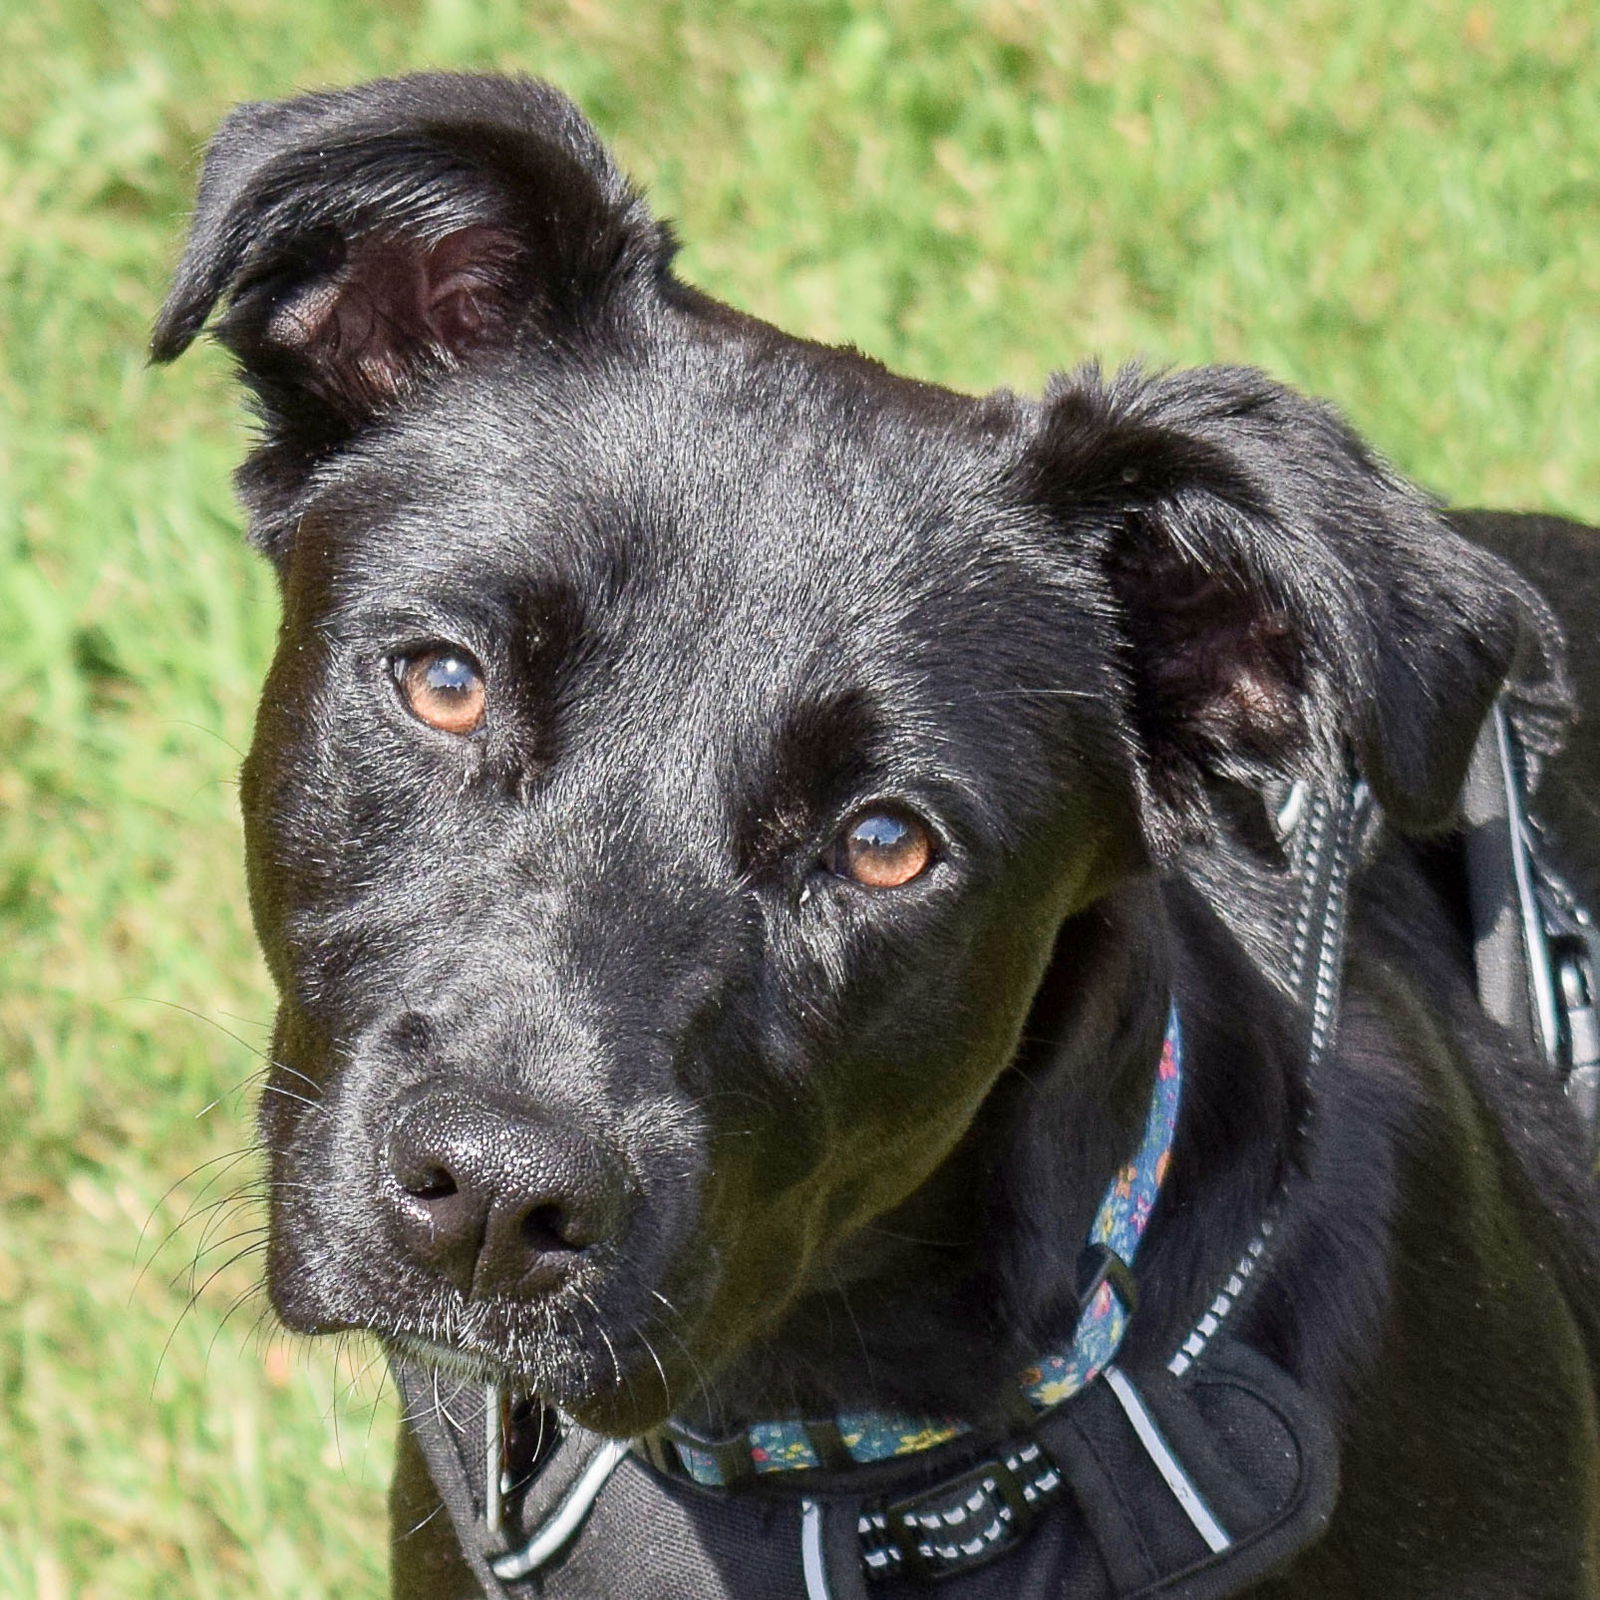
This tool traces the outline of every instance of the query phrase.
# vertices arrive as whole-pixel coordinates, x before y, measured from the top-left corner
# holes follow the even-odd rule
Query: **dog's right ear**
[[[1338,782],[1351,755],[1394,828],[1422,835],[1451,824],[1474,744],[1495,697],[1509,680],[1538,715],[1544,749],[1556,745],[1566,706],[1560,637],[1542,601],[1509,567],[1457,536],[1427,499],[1388,469],[1332,410],[1247,369],[1205,368],[1151,379],[1130,368],[1108,381],[1091,367],[1053,383],[1024,463],[1024,488],[1089,555],[1079,584],[1121,632],[1114,660],[1135,755],[1133,772],[1147,844],[1157,859],[1170,859],[1187,839],[1209,837],[1225,803],[1297,777]]]
[[[560,334],[598,312],[630,283],[665,274],[672,248],[573,104],[551,87],[529,79],[427,73],[289,101],[240,106],[225,120],[207,155],[191,237],[151,341],[155,361],[173,360],[196,338],[220,300],[228,305],[216,328],[256,396],[268,433],[241,486],[260,512],[267,512],[277,467],[297,475],[441,371],[528,333]]]

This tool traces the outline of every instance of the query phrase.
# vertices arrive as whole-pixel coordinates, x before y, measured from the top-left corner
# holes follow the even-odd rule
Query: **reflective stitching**
[[[817,1502],[807,1499],[801,1502],[801,1530],[802,1564],[807,1596],[807,1600],[833,1600],[827,1581],[825,1557],[822,1542],[823,1523],[821,1507]]]
[[[1132,1383],[1114,1366],[1107,1366],[1104,1376],[1144,1448],[1191,1523],[1212,1552],[1219,1554],[1231,1547],[1232,1540],[1215,1517],[1203,1497],[1171,1450]]]
[[[629,1449],[628,1441],[607,1440],[585,1468],[555,1512],[522,1548],[494,1559],[490,1564],[495,1576],[507,1582],[525,1577],[550,1560],[578,1530],[604,1486]]]

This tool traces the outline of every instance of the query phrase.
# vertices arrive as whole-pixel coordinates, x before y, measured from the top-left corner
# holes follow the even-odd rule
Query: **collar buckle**
[[[748,1432],[742,1427],[722,1435],[710,1435],[674,1418],[644,1436],[640,1442],[640,1452],[651,1465],[670,1475],[686,1475],[696,1482],[710,1482],[719,1487],[731,1487],[752,1481],[755,1475]]]
[[[1106,1243],[1092,1240],[1079,1255],[1077,1266],[1077,1290],[1080,1315],[1089,1309],[1102,1286],[1109,1283],[1113,1292],[1121,1302],[1126,1315],[1131,1318],[1138,1308],[1138,1288],[1129,1263]]]

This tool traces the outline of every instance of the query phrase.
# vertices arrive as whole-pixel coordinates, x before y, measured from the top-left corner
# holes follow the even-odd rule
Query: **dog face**
[[[631,1376],[670,1300],[701,1363],[804,1292],[834,1242],[911,1194],[951,1149],[1015,1045],[1056,926],[1133,853],[1130,806],[1097,775],[1118,770],[1100,696],[1074,717],[1056,706],[1095,681],[1094,656],[1034,661],[1015,648],[1083,598],[1028,577],[1020,517],[985,486],[998,467],[981,419],[930,424],[883,380],[802,354],[774,374],[670,334],[604,375],[534,370],[495,387],[448,383],[370,452],[340,462],[295,535],[283,647],[269,680],[244,791],[262,932],[287,999],[274,1056],[294,1071],[266,1101],[278,1209],[272,1277],[280,1309],[301,1326],[375,1322],[501,1362],[508,1351],[573,1404],[609,1373],[603,1328]],[[436,1244],[473,1178],[496,1199],[483,1226],[522,1229],[524,1239]],[[523,1182],[471,1143],[518,1143],[534,1167]],[[843,408],[856,419],[842,448],[830,419]],[[447,1172],[459,1192],[425,1199]]]
[[[158,357],[176,356],[226,296],[221,332],[258,397],[266,432],[240,483],[283,586],[284,624],[245,772],[244,801],[255,917],[282,999],[262,1126],[272,1165],[271,1294],[286,1322],[305,1331],[362,1326],[414,1352],[535,1390],[601,1430],[646,1428],[833,1283],[882,1277],[894,1249],[880,1222],[928,1195],[963,1213],[953,1275],[999,1248],[974,1131],[1034,1037],[1063,934],[1243,803],[1263,781],[1337,761],[1349,743],[1391,817],[1424,828],[1445,816],[1477,724],[1521,638],[1521,597],[1323,411],[1246,372],[1060,380],[1041,403],[953,396],[739,317],[674,280],[670,246],[564,99],[531,83],[432,76],[234,113],[212,149],[190,249],[155,338]],[[1142,1114],[1144,1085],[1100,1081],[1089,1057],[1045,1045],[1041,1062],[1082,1112],[1085,1193],[1102,1185]]]

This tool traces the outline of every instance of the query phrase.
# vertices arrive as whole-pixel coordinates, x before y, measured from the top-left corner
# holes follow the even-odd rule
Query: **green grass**
[[[243,914],[233,780],[275,614],[269,577],[243,549],[226,476],[244,437],[223,364],[211,350],[154,374],[142,365],[144,334],[174,257],[203,139],[230,102],[423,65],[520,68],[553,77],[580,100],[686,236],[689,275],[759,314],[961,387],[1027,386],[1084,355],[1255,362],[1340,403],[1400,466],[1454,500],[1600,513],[1600,46],[1593,0],[1502,0],[1502,4],[1021,0],[678,4],[485,0],[35,0],[0,14],[0,1185],[0,1597],[371,1597],[383,1592],[382,1497],[392,1413],[362,1349],[291,1344],[251,1299],[250,1206],[202,1209],[251,1181],[246,1159],[206,1190],[211,1161],[249,1143],[249,1089],[272,1003]]]

